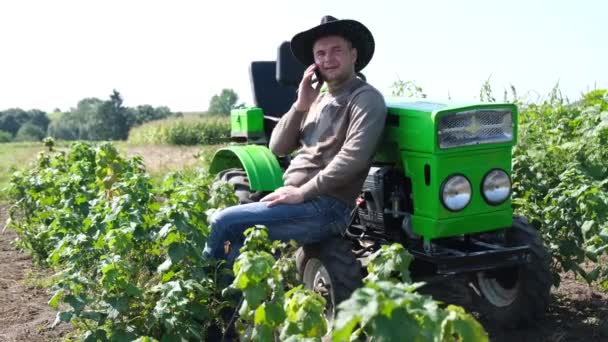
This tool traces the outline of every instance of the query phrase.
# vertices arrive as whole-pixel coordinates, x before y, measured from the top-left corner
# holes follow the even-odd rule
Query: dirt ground
[[[16,250],[12,243],[16,236],[15,232],[8,230],[3,230],[7,217],[7,206],[0,203],[0,341],[53,341],[60,340],[69,330],[69,326],[65,323],[52,330],[51,326],[55,320],[56,312],[47,305],[50,296],[49,291],[35,286],[29,282],[24,281],[33,268],[31,257]]]
[[[0,202],[0,341],[52,341],[61,340],[71,330],[68,324],[62,324],[55,328],[51,328],[57,313],[46,304],[51,295],[48,290],[31,285],[31,282],[24,281],[33,266],[29,256],[18,251],[11,243],[15,238],[15,233],[9,230],[1,231],[7,218],[7,206]],[[485,325],[490,334],[491,340],[497,342],[533,342],[552,341],[559,342],[582,341],[589,342],[608,341],[608,296],[596,289],[576,281],[572,274],[562,274],[562,284],[559,289],[553,289],[552,301],[546,318],[531,329],[503,331],[487,324]],[[45,272],[40,269],[33,272]]]

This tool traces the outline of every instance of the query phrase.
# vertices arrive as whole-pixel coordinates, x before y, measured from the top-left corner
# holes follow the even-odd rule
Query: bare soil
[[[67,336],[71,327],[63,323],[51,329],[57,313],[46,304],[51,295],[47,289],[37,287],[25,281],[29,271],[44,276],[46,271],[35,268],[32,264],[31,257],[17,250],[12,243],[17,236],[11,230],[1,231],[7,218],[7,205],[0,203],[0,341],[55,341]],[[546,341],[559,342],[582,341],[588,342],[608,341],[608,295],[575,279],[571,272],[562,275],[562,285],[552,291],[552,300],[546,318],[530,329],[504,331],[493,326],[488,322],[483,323],[494,342],[542,342]]]
[[[17,250],[12,243],[17,236],[12,230],[3,230],[7,217],[7,205],[0,203],[0,341],[57,341],[66,335],[69,330],[69,325],[62,324],[53,329],[51,327],[55,320],[56,312],[46,304],[51,296],[47,289],[37,287],[24,281],[29,271],[38,272],[45,272],[33,268],[31,257]]]

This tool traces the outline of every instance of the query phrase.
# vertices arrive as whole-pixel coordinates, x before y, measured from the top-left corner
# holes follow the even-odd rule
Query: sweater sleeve
[[[350,118],[344,143],[340,150],[327,166],[314,177],[300,187],[305,200],[311,199],[321,194],[330,193],[332,188],[343,187],[352,182],[358,175],[369,167],[384,128],[386,116],[386,106],[382,95],[374,89],[366,89],[353,98],[349,112]]]
[[[302,120],[307,112],[303,111],[297,111],[293,105],[290,110],[281,118],[273,130],[270,138],[269,147],[274,154],[278,156],[284,156],[290,153],[299,147],[299,132]]]

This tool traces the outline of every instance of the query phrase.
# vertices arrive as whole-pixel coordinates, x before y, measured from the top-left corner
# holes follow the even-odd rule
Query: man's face
[[[331,85],[342,82],[349,79],[354,73],[354,67],[357,57],[357,50],[353,48],[351,43],[345,39],[339,36],[329,36],[318,39],[313,46],[313,52],[314,60],[326,82]]]

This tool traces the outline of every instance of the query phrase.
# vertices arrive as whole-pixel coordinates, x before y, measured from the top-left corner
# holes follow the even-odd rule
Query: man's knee
[[[209,219],[209,225],[212,232],[215,231],[215,234],[225,235],[229,235],[230,227],[238,223],[240,215],[239,213],[238,206],[237,206],[215,211]],[[228,236],[223,236],[223,238],[228,238]]]
[[[214,228],[217,227],[219,221],[221,216],[220,214],[221,210],[216,210],[209,218],[208,220],[210,228]]]

